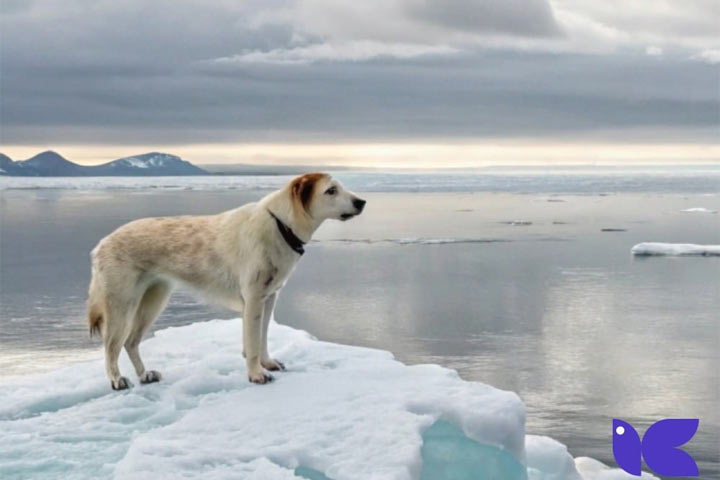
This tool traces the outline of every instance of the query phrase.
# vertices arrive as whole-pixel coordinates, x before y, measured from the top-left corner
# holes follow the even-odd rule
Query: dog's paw
[[[129,389],[132,385],[132,383],[125,377],[120,377],[115,381],[111,381],[111,383],[112,389],[117,391]]]
[[[269,359],[271,360],[261,362],[262,366],[266,369],[270,371],[285,371],[286,369],[284,364],[278,360],[273,359]]]
[[[149,370],[144,373],[140,378],[140,384],[146,384],[158,382],[162,379],[160,372],[153,370]]]
[[[264,384],[272,382],[275,378],[273,376],[264,372],[254,374],[250,374],[248,377],[250,382],[258,384]]]

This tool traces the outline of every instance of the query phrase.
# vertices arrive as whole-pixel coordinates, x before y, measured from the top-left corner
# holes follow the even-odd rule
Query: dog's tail
[[[100,334],[103,320],[103,312],[101,307],[98,304],[89,302],[88,305],[88,315],[89,333],[91,337],[95,334]]]
[[[87,305],[89,333],[91,337],[95,334],[100,334],[104,317],[104,296],[100,288],[95,268],[93,268],[92,276],[89,288]]]

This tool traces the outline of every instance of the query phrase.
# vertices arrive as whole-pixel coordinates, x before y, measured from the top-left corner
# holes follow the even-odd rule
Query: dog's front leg
[[[243,341],[249,380],[254,383],[262,384],[272,381],[273,377],[265,373],[261,363],[261,335],[263,316],[264,304],[259,295],[250,295],[245,300],[245,305],[243,317]]]
[[[266,369],[272,371],[284,370],[285,368],[283,363],[270,357],[267,342],[267,335],[269,324],[273,311],[277,295],[277,293],[272,293],[265,301],[262,326],[261,339],[261,365]]]

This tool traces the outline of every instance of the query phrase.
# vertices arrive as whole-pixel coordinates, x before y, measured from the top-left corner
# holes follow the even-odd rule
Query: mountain
[[[70,161],[53,151],[45,151],[25,161],[14,161],[7,156],[0,153],[0,175],[11,176],[148,176],[209,175],[208,172],[176,156],[164,153],[154,152],[118,159],[98,166],[83,166]]]
[[[78,176],[85,175],[85,167],[74,163],[70,161],[53,151],[45,151],[27,160],[16,163],[24,170],[28,172],[35,172],[34,176]]]
[[[23,171],[22,166],[15,162],[13,162],[11,158],[5,155],[0,153],[0,175],[22,175]]]
[[[208,172],[176,156],[164,153],[154,152],[145,154],[123,158],[95,167],[98,175],[120,176],[151,175],[208,175]]]

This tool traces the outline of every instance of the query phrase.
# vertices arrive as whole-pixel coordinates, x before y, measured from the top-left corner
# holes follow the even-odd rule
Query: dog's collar
[[[268,213],[275,219],[277,227],[283,238],[290,248],[294,251],[300,255],[303,255],[305,251],[304,248],[305,243],[299,238],[295,235],[291,228],[279,219],[273,212],[268,209]]]

